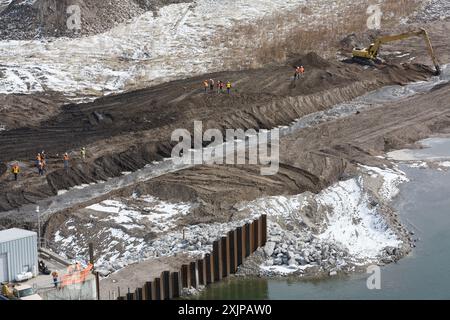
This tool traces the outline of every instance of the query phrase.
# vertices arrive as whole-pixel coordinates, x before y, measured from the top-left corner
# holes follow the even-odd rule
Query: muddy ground
[[[101,281],[100,299],[105,300],[110,300],[118,297],[119,289],[120,287],[120,295],[123,296],[128,292],[123,290],[130,289],[130,292],[134,292],[135,288],[142,288],[143,284],[142,279],[148,279],[148,280],[159,277],[163,271],[170,271],[172,272],[179,271],[181,267],[186,261],[192,259],[187,255],[180,254],[175,256],[149,260],[131,265],[125,270],[120,271]]]
[[[170,138],[173,129],[184,128],[192,131],[194,120],[202,120],[205,128],[219,128],[268,129],[280,125],[285,125],[309,113],[329,108],[337,103],[347,101],[382,86],[392,84],[403,84],[413,81],[424,80],[432,75],[432,70],[420,64],[392,65],[388,64],[368,69],[359,65],[323,60],[313,52],[292,60],[285,64],[269,66],[262,69],[212,74],[185,80],[176,81],[143,90],[102,98],[91,103],[77,105],[73,104],[65,105],[60,112],[52,115],[35,126],[22,127],[0,132],[0,161],[5,164],[15,160],[24,162],[19,183],[14,183],[8,173],[2,172],[0,183],[0,210],[5,211],[42,199],[63,189],[120,175],[124,171],[135,171],[150,162],[169,156],[172,146]],[[209,78],[233,81],[233,94],[203,93],[202,81]],[[32,161],[39,150],[45,150],[48,155],[48,169],[46,177],[38,177]],[[291,79],[293,72],[292,65],[303,64],[308,69],[304,79],[295,83]],[[72,161],[70,173],[62,171],[62,154],[67,151],[71,153]],[[79,149],[86,145],[88,159],[84,162],[79,161]]]

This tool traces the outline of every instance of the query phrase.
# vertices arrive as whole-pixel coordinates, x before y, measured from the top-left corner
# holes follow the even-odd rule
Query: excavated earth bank
[[[185,80],[176,81],[143,90],[102,98],[92,103],[64,106],[61,112],[32,127],[22,127],[0,132],[0,161],[5,164],[15,160],[24,162],[20,183],[13,183],[9,174],[4,171],[0,181],[0,211],[7,211],[55,194],[60,190],[117,176],[126,171],[134,171],[153,161],[169,156],[173,145],[170,141],[172,130],[182,127],[192,132],[194,119],[203,121],[203,129],[214,128],[270,129],[276,126],[289,124],[294,120],[316,111],[325,110],[338,103],[348,101],[367,92],[386,85],[399,84],[428,79],[432,74],[432,70],[422,64],[382,65],[377,69],[368,69],[358,65],[326,61],[311,53],[282,65],[274,65],[262,69],[234,72],[218,73]],[[334,166],[342,167],[341,161],[326,160],[334,164],[328,169],[332,175],[321,184],[311,174],[306,187],[299,187],[296,176],[305,176],[304,172],[283,164],[276,186],[293,184],[293,188],[317,190],[340,175]],[[201,88],[202,81],[208,78],[231,80],[235,87],[232,95],[212,93],[206,95]],[[39,150],[46,150],[48,157],[48,172],[45,179],[37,177],[32,160]],[[293,65],[303,64],[308,69],[305,78],[295,83],[291,80]],[[71,150],[72,160],[70,172],[64,173],[60,155]],[[78,149],[86,145],[88,152],[86,161],[79,161]]]

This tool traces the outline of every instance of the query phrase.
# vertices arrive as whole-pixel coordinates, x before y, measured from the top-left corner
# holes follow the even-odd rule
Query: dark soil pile
[[[20,127],[33,127],[46,120],[52,115],[59,113],[59,108],[67,101],[61,94],[48,92],[50,93],[40,93],[31,95],[17,94],[0,94],[0,125],[3,125],[8,130],[14,129]],[[23,116],[25,115],[33,115],[31,116]]]

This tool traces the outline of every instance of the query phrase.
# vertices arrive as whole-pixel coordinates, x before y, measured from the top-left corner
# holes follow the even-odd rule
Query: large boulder
[[[266,256],[267,257],[271,257],[274,252],[274,251],[276,244],[277,243],[273,242],[269,241],[270,242],[267,242],[264,248],[264,252]]]

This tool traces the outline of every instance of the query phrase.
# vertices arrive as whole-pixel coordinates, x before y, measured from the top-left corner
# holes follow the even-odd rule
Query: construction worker
[[[230,81],[227,81],[226,87],[227,89],[227,93],[230,94],[232,86]]]
[[[219,79],[216,85],[217,89],[217,93],[220,93],[220,91],[221,83],[222,83]]]
[[[213,92],[214,90],[214,85],[215,83],[213,79],[211,79],[209,80],[210,86],[210,91]]]
[[[294,80],[295,80],[299,79],[300,75],[300,68],[301,67],[297,66],[295,68]]]
[[[13,173],[15,181],[19,180],[18,179],[18,175],[20,172],[20,168],[18,163],[16,162],[12,167],[11,172]]]
[[[64,168],[67,173],[69,170],[69,156],[67,152],[66,152],[63,157],[64,164]]]
[[[209,85],[208,80],[204,80],[203,84],[205,93],[207,93],[207,92]]]
[[[40,162],[41,162],[42,158],[41,159],[41,155],[39,152],[36,157],[36,167],[38,167]]]
[[[38,165],[38,168],[39,176],[43,176],[44,175],[45,165],[45,160],[41,160]]]
[[[306,69],[302,66],[300,66],[299,71],[300,76],[303,77],[305,70]]]
[[[80,151],[81,159],[84,160],[85,160],[86,156],[86,151],[85,147],[82,147]]]

